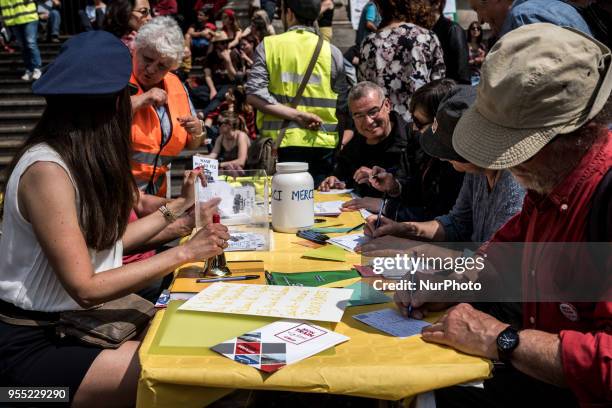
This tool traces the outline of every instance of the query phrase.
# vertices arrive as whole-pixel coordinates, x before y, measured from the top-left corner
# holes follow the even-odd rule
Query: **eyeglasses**
[[[482,30],[478,27],[473,27],[469,30],[474,31],[480,31]]]
[[[363,120],[367,117],[366,116],[370,118],[371,119],[375,119],[378,115],[382,109],[386,101],[386,97],[381,104],[380,107],[370,109],[370,110],[364,113],[362,112],[358,113],[354,113],[353,112],[352,117],[354,121],[359,121]]]
[[[133,10],[133,12],[137,12],[137,13],[141,14],[142,17],[146,17],[151,15],[151,9],[144,7],[142,8],[137,10]]]

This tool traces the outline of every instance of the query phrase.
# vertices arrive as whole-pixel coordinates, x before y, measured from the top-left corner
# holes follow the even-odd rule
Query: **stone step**
[[[36,114],[40,115],[46,104],[44,98],[29,96],[30,97],[25,97],[13,99],[0,98],[0,113],[7,115],[2,118],[8,121],[12,115],[19,114],[25,115],[29,118],[30,122],[33,122],[32,118],[26,115],[32,114]]]
[[[17,137],[20,135],[29,134],[34,127],[34,124],[9,124],[7,125],[0,125],[0,138],[7,137],[13,137],[13,136]]]
[[[21,147],[26,140],[26,136],[0,136],[0,148],[3,156],[9,150],[15,151]]]
[[[21,51],[15,51],[14,53],[0,52],[0,59],[5,60],[22,60],[22,55]],[[53,58],[57,56],[59,52],[59,49],[55,50],[40,50],[41,58]]]
[[[27,82],[23,81],[23,85],[19,86],[15,85],[5,86],[0,85],[0,98],[11,97],[24,96],[32,94],[31,85]]]
[[[0,126],[11,125],[35,125],[39,121],[42,114],[42,110],[30,111],[25,111],[23,109],[13,112],[8,112],[0,111]]]
[[[0,66],[11,66],[16,65],[23,66],[23,62],[21,58],[0,58]],[[54,57],[43,57],[42,60],[42,64],[43,66],[48,64],[54,60]]]

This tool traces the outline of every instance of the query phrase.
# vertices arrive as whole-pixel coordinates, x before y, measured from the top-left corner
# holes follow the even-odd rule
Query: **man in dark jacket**
[[[469,57],[468,45],[464,31],[459,24],[445,17],[443,13],[446,4],[446,0],[433,0],[432,5],[438,18],[432,29],[438,38],[442,47],[444,56],[444,62],[446,66],[446,77],[454,80],[461,84],[471,84],[471,77],[468,63]]]
[[[319,187],[320,191],[328,191],[334,189],[354,188],[356,193],[363,196],[381,197],[383,193],[371,187],[370,182],[373,167],[376,166],[393,171],[399,167],[402,155],[407,145],[406,132],[409,126],[400,116],[391,111],[390,101],[386,97],[382,88],[371,82],[364,81],[356,85],[351,91],[348,98],[350,110],[355,124],[356,134],[340,152],[332,175],[323,180]]]

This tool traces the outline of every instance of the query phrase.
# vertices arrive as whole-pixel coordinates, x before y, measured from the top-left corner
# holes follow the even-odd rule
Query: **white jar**
[[[276,165],[276,172],[272,180],[272,198],[271,202],[272,220],[272,227],[276,232],[294,233],[301,229],[311,228],[314,224],[314,182],[312,177],[308,172],[308,163],[296,162],[283,162]]]

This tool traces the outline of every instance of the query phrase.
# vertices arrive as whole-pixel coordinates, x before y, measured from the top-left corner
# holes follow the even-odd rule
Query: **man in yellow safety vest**
[[[21,78],[26,81],[37,80],[41,75],[41,58],[37,43],[38,25],[38,20],[37,5],[35,1],[13,0],[0,0],[0,11],[5,25],[9,28],[20,44],[22,51],[22,55],[25,66],[26,72]]]
[[[278,151],[280,161],[291,161],[308,162],[310,172],[313,176],[316,184],[331,173],[334,148],[338,145],[339,136],[336,109],[339,95],[347,95],[347,84],[344,60],[340,50],[325,40],[298,105],[294,108],[289,105],[295,96],[309,65],[319,38],[313,26],[320,14],[321,0],[286,0],[281,3],[282,19],[286,29],[286,33],[266,37],[256,49],[253,66],[246,85],[247,101],[256,108],[258,129],[263,137],[272,137],[275,141],[282,127],[286,130]]]

